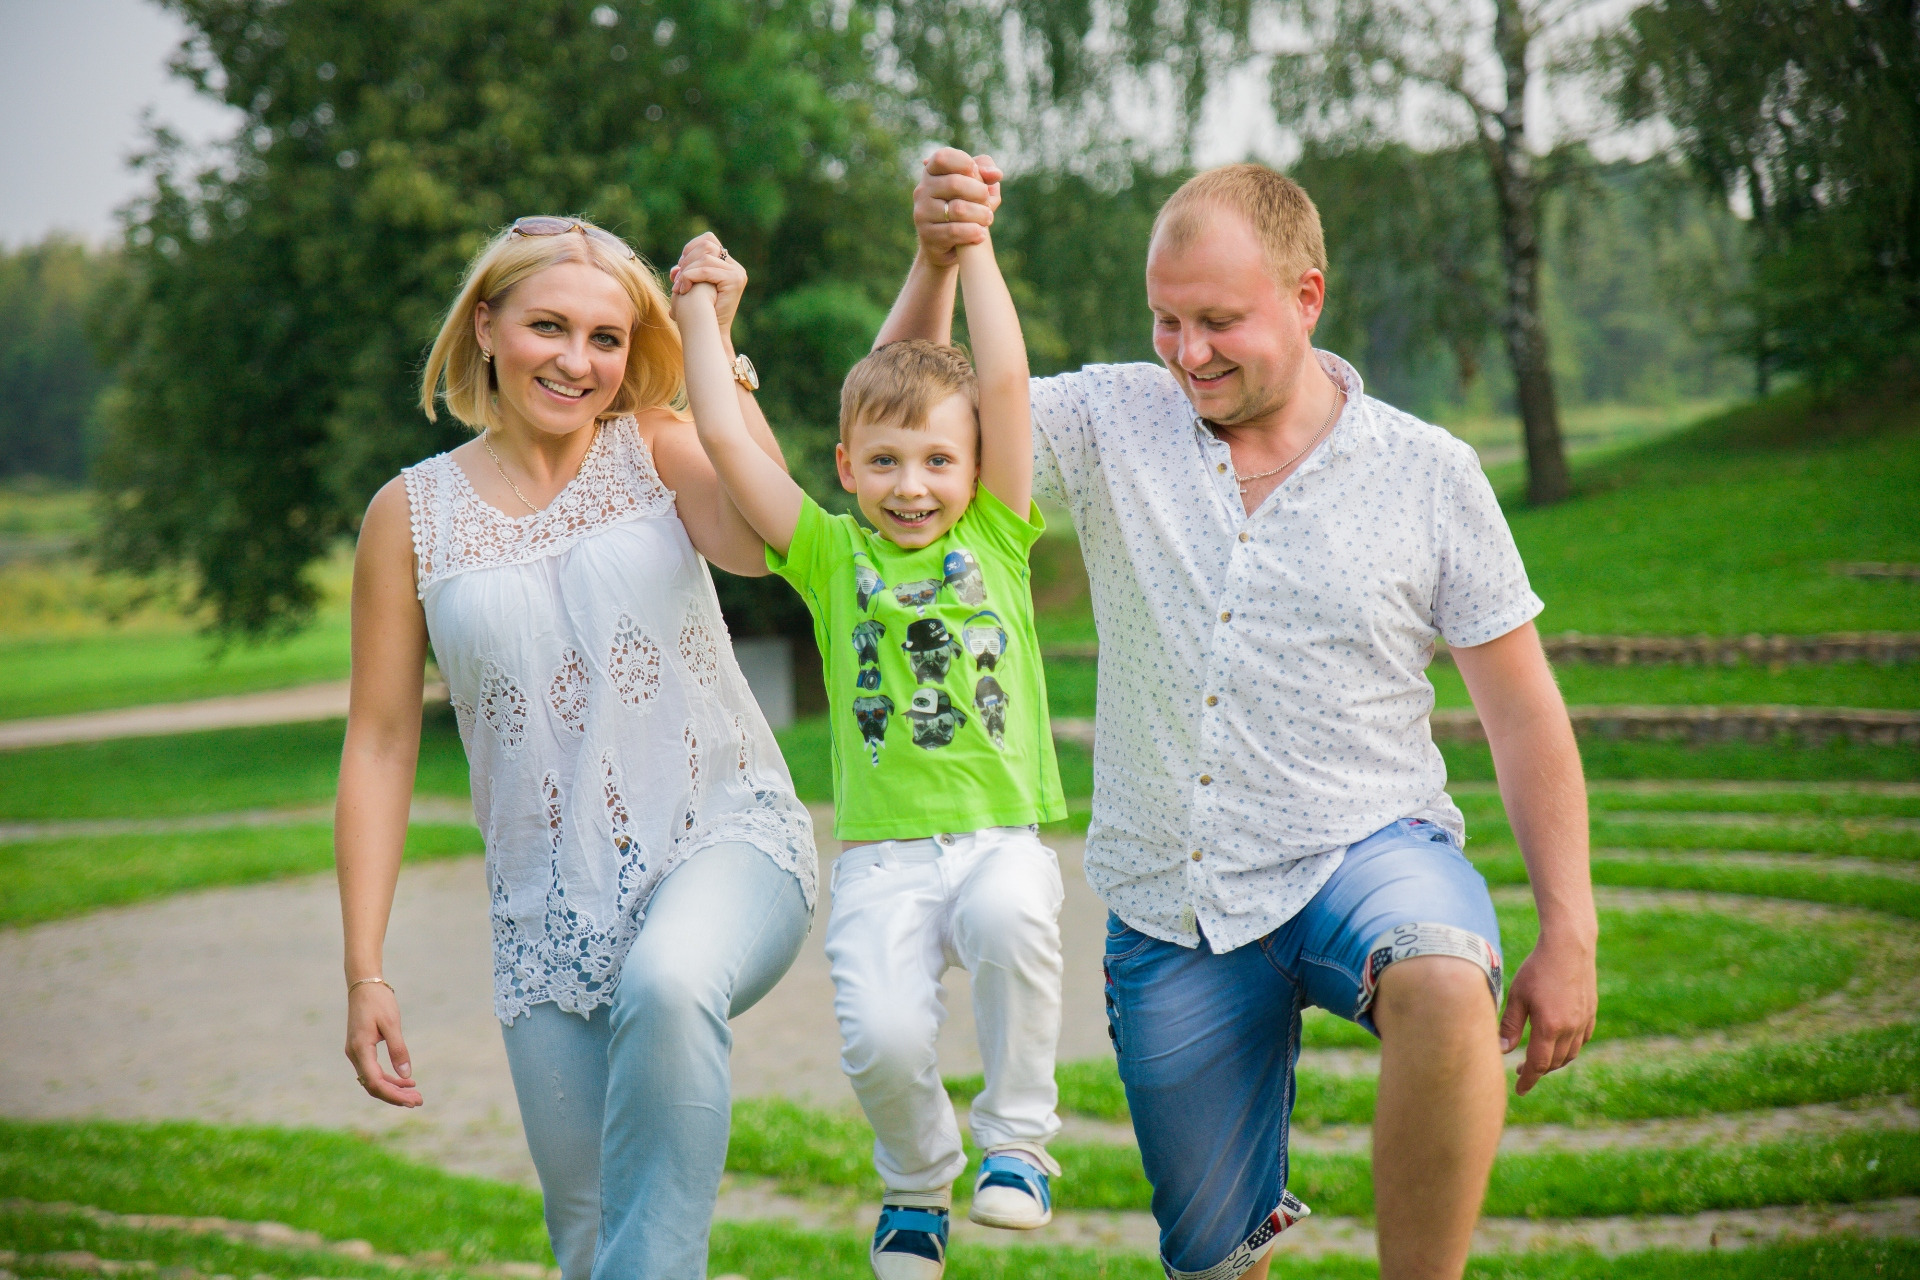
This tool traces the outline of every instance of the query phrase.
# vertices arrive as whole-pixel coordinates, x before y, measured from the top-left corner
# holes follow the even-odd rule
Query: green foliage
[[[194,31],[184,62],[192,77],[249,116],[223,165],[194,174],[163,139],[150,161],[155,185],[134,216],[126,245],[132,281],[105,346],[118,372],[100,476],[114,514],[104,543],[116,563],[141,571],[179,562],[190,566],[222,629],[258,634],[304,618],[314,597],[299,571],[354,521],[366,498],[400,466],[458,441],[458,423],[427,424],[416,408],[418,363],[468,259],[494,229],[524,212],[579,212],[623,233],[656,261],[671,261],[688,235],[711,226],[754,274],[754,301],[737,336],[770,370],[819,369],[826,378],[872,313],[850,303],[883,301],[907,255],[908,226],[893,211],[895,144],[874,123],[861,15],[777,0],[657,0],[600,25],[586,5],[508,5],[485,0],[297,0],[172,0]],[[833,405],[792,405],[794,426],[827,421]],[[820,326],[823,297],[838,324]]]
[[[1677,129],[1687,159],[1718,192],[1749,204],[1758,242],[1750,304],[1754,319],[1749,345],[1761,358],[1827,381],[1858,375],[1920,354],[1920,29],[1906,0],[1656,0],[1635,10],[1614,51],[1622,72],[1617,98],[1631,116],[1660,116]]]
[[[26,475],[70,482],[84,480],[89,453],[93,404],[105,377],[92,358],[87,331],[88,313],[115,273],[112,260],[57,236],[12,252],[0,247],[0,477]]]
[[[327,871],[334,866],[332,828],[328,824],[307,823],[160,834],[136,833],[0,843],[0,927],[24,925],[200,889],[244,884]],[[484,844],[472,826],[417,824],[408,827],[405,858],[411,862],[482,853]]]

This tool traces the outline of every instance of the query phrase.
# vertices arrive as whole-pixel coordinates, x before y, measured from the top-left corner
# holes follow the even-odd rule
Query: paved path
[[[0,1114],[21,1117],[191,1118],[214,1122],[393,1130],[403,1150],[444,1167],[529,1183],[533,1180],[491,1003],[488,897],[479,858],[408,867],[402,877],[390,934],[387,973],[401,992],[409,1046],[428,1104],[411,1114],[370,1101],[357,1087],[341,1054],[342,1010],[338,902],[331,876],[207,891],[0,934]],[[735,1081],[740,1096],[779,1094],[838,1108],[853,1104],[842,1074],[823,944],[825,902],[800,959],[775,991],[736,1022]],[[1063,921],[1068,964],[1062,1058],[1088,1057],[1107,1051],[1099,966],[1105,914],[1080,870],[1081,841],[1057,840],[1067,892]],[[966,974],[950,973],[950,1016],[941,1044],[943,1073],[979,1071]]]
[[[345,718],[348,706],[348,681],[341,680],[257,693],[171,703],[153,704],[63,716],[0,721],[0,750],[227,728]],[[427,702],[446,700],[445,685],[437,683],[428,686],[424,694]]]

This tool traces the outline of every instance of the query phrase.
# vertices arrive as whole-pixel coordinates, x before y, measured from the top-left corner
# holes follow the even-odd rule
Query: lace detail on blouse
[[[475,814],[486,842],[495,955],[495,1012],[508,1023],[537,1002],[584,1014],[610,998],[656,885],[682,861],[715,844],[744,841],[795,875],[811,909],[817,868],[810,815],[794,796],[785,764],[733,656],[710,577],[693,548],[631,418],[604,426],[576,478],[545,512],[511,518],[480,499],[449,454],[406,470],[421,601],[469,761]]]
[[[406,471],[414,545],[418,560],[417,589],[423,599],[428,587],[442,578],[480,568],[529,562],[560,552],[579,539],[628,519],[674,514],[675,495],[660,478],[638,433],[637,421],[629,415],[602,425],[575,479],[543,511],[513,518],[479,498],[461,466],[449,454],[436,457]]]

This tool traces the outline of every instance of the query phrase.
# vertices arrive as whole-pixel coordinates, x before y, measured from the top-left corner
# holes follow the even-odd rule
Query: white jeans
[[[970,972],[985,1087],[972,1105],[972,1134],[982,1149],[1013,1142],[1045,1144],[1059,1132],[1054,1065],[1059,1032],[1062,963],[1058,918],[1064,894],[1056,857],[1029,828],[991,828],[982,831],[874,844],[844,852],[835,863],[826,949],[836,990],[835,1009],[843,1039],[842,1065],[876,1134],[875,1164],[888,1190],[933,1191],[949,1186],[967,1165],[955,1116],[938,1074],[935,1039],[947,1013],[942,973],[956,963]]]

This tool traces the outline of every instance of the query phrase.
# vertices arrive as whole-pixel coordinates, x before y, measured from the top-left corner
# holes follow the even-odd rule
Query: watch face
[[[750,359],[745,354],[739,354],[735,357],[733,369],[736,380],[751,390],[758,390],[760,383],[756,370]]]

